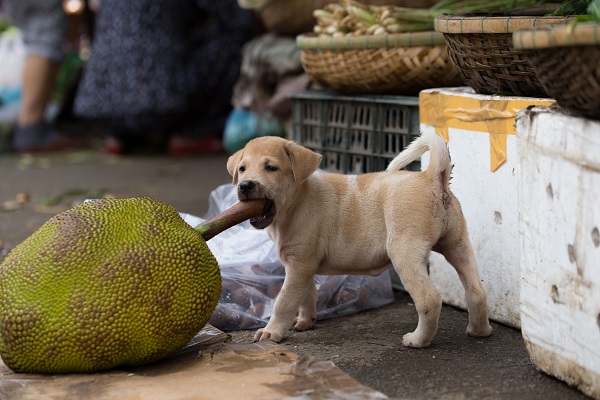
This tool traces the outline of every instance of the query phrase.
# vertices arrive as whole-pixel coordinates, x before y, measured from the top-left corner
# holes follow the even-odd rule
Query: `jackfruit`
[[[146,364],[166,357],[184,346],[206,323],[216,307],[221,291],[221,277],[218,264],[199,231],[188,225],[170,205],[151,198],[106,199],[87,202],[56,215],[11,251],[0,265],[0,355],[7,366],[17,373],[84,373]]]

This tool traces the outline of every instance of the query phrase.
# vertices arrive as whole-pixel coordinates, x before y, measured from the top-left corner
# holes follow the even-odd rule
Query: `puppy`
[[[442,302],[427,274],[428,257],[432,250],[443,254],[456,270],[465,289],[469,318],[467,334],[473,336],[490,336],[492,329],[489,323],[486,294],[481,284],[460,203],[448,188],[452,168],[446,142],[434,133],[421,135],[392,161],[386,171],[361,175],[347,175],[323,172],[314,174],[323,156],[291,141],[276,137],[261,137],[251,141],[228,159],[227,168],[237,186],[240,201],[259,198],[267,200],[263,215],[249,221],[255,228],[267,230],[287,271],[282,288],[275,302],[273,313],[266,327],[258,330],[254,337],[255,341],[270,339],[279,343],[289,329],[304,330],[312,328],[316,319],[317,294],[314,279],[314,274],[363,274],[378,275],[391,267],[396,270],[404,287],[414,301],[418,315],[418,323],[415,330],[404,335],[402,344],[407,347],[421,348],[429,345],[437,331]],[[427,151],[431,152],[430,163],[426,171],[414,172],[400,170]]]

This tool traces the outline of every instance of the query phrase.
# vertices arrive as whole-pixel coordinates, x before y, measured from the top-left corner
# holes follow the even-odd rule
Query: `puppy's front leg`
[[[317,298],[317,292],[314,277],[309,284],[308,289],[301,304],[300,305],[297,317],[293,320],[293,329],[300,331],[308,330],[312,328],[316,320],[317,310],[316,312]]]
[[[290,327],[299,309],[301,303],[304,299],[309,289],[309,284],[315,285],[313,276],[299,273],[292,268],[286,268],[286,274],[282,288],[275,301],[273,313],[266,327],[258,330],[254,337],[254,341],[266,340],[269,339],[277,342],[281,341]]]

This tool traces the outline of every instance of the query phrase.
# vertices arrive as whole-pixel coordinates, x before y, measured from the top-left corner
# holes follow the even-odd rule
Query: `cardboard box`
[[[520,305],[519,301],[520,285],[517,184],[518,164],[514,123],[517,112],[531,105],[547,105],[555,103],[550,99],[483,95],[475,94],[469,88],[431,89],[420,92],[420,131],[433,130],[447,140],[454,168],[450,187],[461,203],[482,281],[487,293],[491,319],[516,328],[520,327]],[[464,290],[456,272],[439,253],[432,253],[430,259],[430,275],[444,302],[451,305],[466,309]],[[426,168],[430,159],[427,152],[422,159],[422,169]]]
[[[521,274],[521,324],[526,347],[533,362],[542,370],[576,387],[596,399],[600,399],[600,136],[600,121],[570,116],[545,108],[519,112],[517,119],[517,146],[521,163],[519,193],[520,216],[519,223]]]

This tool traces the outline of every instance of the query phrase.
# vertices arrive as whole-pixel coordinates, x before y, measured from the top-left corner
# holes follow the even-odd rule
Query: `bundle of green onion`
[[[410,8],[394,6],[372,6],[366,5],[356,0],[343,0],[338,3],[331,3],[320,9],[315,10],[313,14],[317,21],[313,31],[320,35],[338,37],[348,36],[379,35],[404,32],[433,30],[433,22],[435,17],[442,14],[482,13],[538,5],[544,2],[539,0],[442,0],[430,8]]]

